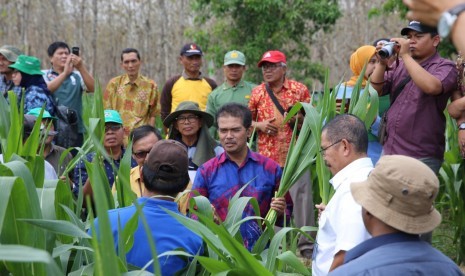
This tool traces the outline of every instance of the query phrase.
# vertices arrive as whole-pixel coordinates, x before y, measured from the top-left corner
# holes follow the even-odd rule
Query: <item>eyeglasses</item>
[[[186,121],[186,120],[191,123],[195,122],[198,118],[198,116],[196,115],[190,115],[188,116],[181,116],[176,118],[177,122],[181,123],[185,123]]]
[[[268,64],[264,64],[261,66],[262,70],[263,71],[268,70],[272,71],[277,70],[275,69],[283,66],[279,63],[266,63]]]
[[[105,133],[111,130],[114,131],[118,131],[122,126],[123,125],[105,125]]]
[[[137,152],[133,152],[133,154],[136,158],[141,159],[145,159],[147,155],[150,151],[150,150],[146,151],[142,151],[135,153]]]
[[[323,155],[325,155],[326,150],[335,145],[341,142],[343,140],[341,139],[333,143],[326,147],[322,148],[321,148],[319,152]]]

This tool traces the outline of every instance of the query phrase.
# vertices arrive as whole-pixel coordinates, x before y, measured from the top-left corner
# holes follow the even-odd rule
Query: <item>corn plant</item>
[[[94,191],[95,204],[101,223],[100,229],[101,237],[96,238],[96,231],[92,231],[92,236],[87,233],[88,226],[92,224],[92,209],[89,221],[83,222],[79,217],[83,200],[82,187],[76,202],[73,197],[68,184],[60,180],[44,180],[44,158],[36,153],[40,147],[40,114],[29,138],[23,144],[23,103],[18,110],[16,95],[10,91],[9,96],[10,106],[2,96],[0,100],[0,141],[3,153],[3,163],[0,163],[0,255],[0,275],[10,274],[17,275],[106,275],[110,273],[117,275],[140,268],[129,267],[123,255],[133,246],[131,242],[136,220],[121,231],[118,242],[121,246],[120,254],[116,254],[108,219],[107,210],[115,205],[103,167],[99,163],[100,158],[95,158],[94,162],[86,164]],[[103,158],[107,157],[101,144],[103,132],[103,108],[101,104],[101,90],[97,88],[92,109],[89,113],[86,140],[83,147],[79,148],[79,153],[66,170],[65,175],[73,168],[78,159],[92,150],[97,151],[97,155],[101,154]],[[127,168],[120,168],[120,177],[122,185],[128,185],[130,161],[122,161]],[[155,249],[153,261],[155,271],[159,271]],[[138,275],[144,275],[145,271],[138,271]],[[154,249],[154,241],[149,241]],[[119,205],[128,204],[127,201]]]
[[[336,109],[336,93],[330,93],[328,77],[330,71],[326,71],[323,98],[315,104],[313,102],[309,103],[297,103],[290,111],[283,122],[285,123],[296,114],[303,107],[305,114],[301,130],[297,139],[297,127],[294,128],[289,149],[284,168],[282,179],[276,197],[283,197],[302,175],[309,170],[316,172],[317,178],[319,195],[323,203],[327,203],[332,195],[333,191],[329,181],[330,174],[324,163],[323,157],[319,152],[321,141],[321,132],[325,122],[329,121],[337,114]],[[368,84],[366,89],[361,93],[363,78],[366,66],[365,65],[359,77],[353,90],[348,112],[359,117],[364,123],[368,130],[378,113],[379,98],[376,91]],[[274,226],[276,219],[276,212],[271,209],[265,218]],[[346,100],[343,99],[343,107]],[[338,91],[339,84],[336,88]]]
[[[459,264],[465,263],[465,205],[464,201],[465,193],[465,188],[463,184],[465,180],[464,165],[463,159],[459,151],[459,147],[457,139],[457,128],[455,123],[445,111],[447,120],[446,131],[446,150],[444,156],[444,161],[439,173],[440,187],[440,192],[438,196],[437,205],[443,215],[443,223],[446,222],[449,230],[451,230],[452,235],[443,235],[452,243],[453,247],[446,248],[454,253],[451,257]]]
[[[199,220],[193,220],[167,210],[168,213],[192,231],[202,237],[206,245],[204,256],[194,256],[179,250],[164,253],[163,256],[175,255],[188,257],[194,260],[188,268],[184,271],[184,275],[206,275],[215,274],[248,275],[274,275],[278,273],[293,273],[301,275],[311,275],[309,268],[305,267],[297,257],[294,252],[286,250],[287,244],[286,238],[290,232],[294,232],[308,236],[305,231],[315,231],[315,227],[305,227],[301,229],[286,227],[276,233],[268,227],[268,231],[272,231],[271,236],[264,233],[256,243],[251,253],[244,247],[242,238],[239,229],[242,223],[252,220],[264,220],[259,215],[257,199],[250,197],[239,197],[245,187],[244,185],[230,200],[227,217],[224,222],[216,224],[213,219],[213,211],[207,198],[200,196],[195,197],[190,200],[190,209]],[[244,209],[250,204],[257,215],[243,218]],[[201,270],[195,274],[197,262],[202,266]],[[297,236],[291,243],[297,243]],[[272,226],[265,220],[268,226]]]

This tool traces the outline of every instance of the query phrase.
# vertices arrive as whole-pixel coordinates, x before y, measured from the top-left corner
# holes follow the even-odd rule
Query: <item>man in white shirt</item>
[[[343,263],[345,252],[371,237],[364,227],[361,215],[361,206],[354,201],[350,191],[350,184],[353,182],[366,180],[368,175],[373,168],[372,160],[367,157],[368,135],[364,123],[355,116],[347,114],[337,116],[325,125],[322,131],[320,151],[324,158],[325,164],[334,176],[330,181],[336,191],[327,206],[317,205],[321,212],[317,237],[317,244],[314,249],[314,254],[312,268],[312,275],[325,275]]]

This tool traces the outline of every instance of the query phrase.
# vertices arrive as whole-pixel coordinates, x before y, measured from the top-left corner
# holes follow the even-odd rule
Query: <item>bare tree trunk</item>
[[[93,13],[93,19],[92,40],[91,42],[93,54],[92,52],[93,60],[92,65],[90,69],[91,74],[95,74],[98,62],[97,42],[98,26],[98,0],[93,0],[93,9],[92,7]]]

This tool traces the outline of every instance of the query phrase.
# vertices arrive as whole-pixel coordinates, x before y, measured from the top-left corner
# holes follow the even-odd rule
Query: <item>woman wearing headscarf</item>
[[[352,72],[352,76],[348,81],[341,84],[338,89],[336,98],[340,105],[345,92],[346,105],[346,109],[348,108],[349,102],[354,88],[362,72],[363,68],[366,63],[366,68],[361,85],[362,89],[360,92],[362,92],[365,86],[368,79],[373,72],[376,64],[378,60],[376,54],[376,47],[369,45],[364,45],[359,48],[353,53],[350,58],[350,68]]]
[[[24,114],[35,108],[41,108],[45,102],[45,109],[53,116],[56,114],[54,102],[50,92],[42,76],[42,73],[40,69],[40,60],[32,56],[20,55],[14,64],[9,65],[10,68],[14,69],[12,76],[12,80],[16,86],[20,86],[22,89],[21,93],[17,93],[18,103],[19,104],[24,94]]]
[[[337,102],[337,108],[339,109],[342,103],[342,98],[346,99],[345,111],[347,112],[352,94],[354,88],[362,72],[366,63],[366,67],[361,84],[361,88],[360,93],[362,93],[370,76],[373,72],[378,61],[376,53],[376,47],[369,45],[365,45],[358,48],[350,57],[350,68],[352,72],[351,78],[347,81],[341,84],[338,89],[336,98]],[[369,132],[368,155],[372,160],[373,164],[376,164],[380,157],[382,150],[382,146],[378,141],[377,135],[380,118],[379,115],[371,127]]]

